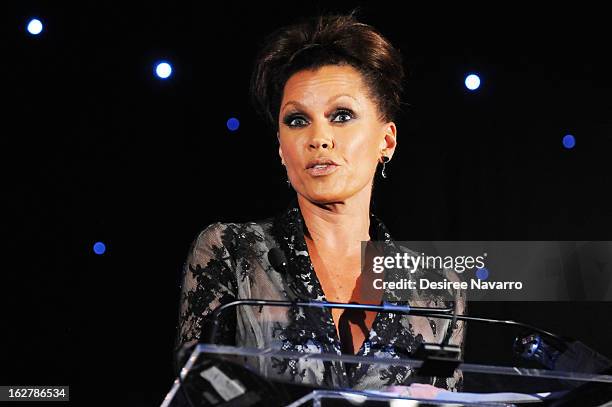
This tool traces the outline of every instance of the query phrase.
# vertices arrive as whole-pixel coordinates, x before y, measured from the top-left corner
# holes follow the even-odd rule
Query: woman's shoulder
[[[201,268],[213,265],[226,267],[230,269],[236,267],[238,259],[246,260],[254,258],[260,253],[267,250],[270,243],[270,222],[267,218],[263,220],[243,222],[223,222],[219,221],[209,224],[198,232],[189,249],[186,263],[195,268],[199,265]]]
[[[193,244],[196,246],[209,246],[213,245],[218,246],[233,247],[242,241],[249,243],[266,240],[271,233],[273,219],[272,217],[259,220],[240,222],[226,222],[218,221],[210,224],[199,231]]]

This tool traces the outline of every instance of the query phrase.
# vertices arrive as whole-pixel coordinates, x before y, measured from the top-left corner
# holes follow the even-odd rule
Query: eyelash
[[[283,120],[284,124],[291,128],[295,128],[304,127],[304,125],[294,125],[290,124],[295,120],[300,119],[304,121],[308,121],[301,115],[297,114],[290,114]],[[346,108],[342,108],[335,111],[332,116],[335,118],[341,115],[345,115],[350,117],[350,119],[342,121],[335,123],[345,123],[355,118],[355,115],[352,110]]]

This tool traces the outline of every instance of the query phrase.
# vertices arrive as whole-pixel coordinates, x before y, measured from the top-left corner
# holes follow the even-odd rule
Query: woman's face
[[[383,155],[391,158],[396,145],[396,128],[393,122],[384,123],[380,120],[378,107],[371,98],[360,73],[350,65],[328,65],[315,70],[300,71],[291,76],[285,85],[279,116],[279,155],[286,166],[289,179],[296,192],[312,202],[322,203],[342,202],[359,193],[371,194],[371,185],[377,165]]]

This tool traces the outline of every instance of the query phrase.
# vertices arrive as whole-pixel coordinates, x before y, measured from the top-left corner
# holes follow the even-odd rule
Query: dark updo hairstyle
[[[357,21],[353,12],[347,15],[324,15],[304,20],[296,24],[281,28],[269,35],[255,61],[255,66],[251,80],[251,95],[256,109],[275,132],[278,125],[277,121],[285,83],[296,72],[307,69],[312,70],[328,65],[350,65],[360,72],[373,100],[378,106],[380,119],[384,121],[393,121],[400,108],[402,85],[404,74],[400,52],[372,26]]]

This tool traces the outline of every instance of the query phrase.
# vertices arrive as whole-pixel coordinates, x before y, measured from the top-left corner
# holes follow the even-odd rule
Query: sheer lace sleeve
[[[179,349],[184,344],[188,342],[196,342],[200,337],[201,333],[209,328],[211,312],[220,305],[236,299],[236,280],[234,272],[234,263],[228,250],[231,246],[231,231],[226,225],[219,223],[214,223],[202,231],[191,245],[182,272],[178,325],[175,349]],[[219,334],[219,342],[233,343],[235,324],[235,313],[226,312]]]

